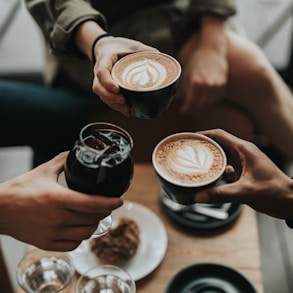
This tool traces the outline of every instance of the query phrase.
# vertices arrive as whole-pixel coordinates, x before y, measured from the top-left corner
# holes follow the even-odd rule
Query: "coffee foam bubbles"
[[[121,80],[126,87],[141,89],[147,88],[149,90],[160,87],[164,82],[166,80],[167,72],[166,68],[160,63],[154,60],[148,59],[143,59],[136,62],[127,65],[124,70],[121,76]]]
[[[224,163],[224,158],[219,148],[207,140],[203,139],[188,137],[179,137],[181,138],[168,140],[159,146],[155,156],[157,169],[161,175],[172,182],[187,185],[195,185],[211,181],[216,178],[218,178],[223,169]]]

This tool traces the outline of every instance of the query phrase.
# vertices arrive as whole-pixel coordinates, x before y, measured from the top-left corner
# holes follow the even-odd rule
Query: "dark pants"
[[[19,146],[29,146],[33,149],[34,155],[33,167],[50,159],[55,155],[62,151],[70,149],[73,145],[78,136],[79,131],[86,122],[86,109],[81,98],[78,96],[64,91],[51,89],[44,86],[30,84],[18,82],[0,81],[0,147]]]

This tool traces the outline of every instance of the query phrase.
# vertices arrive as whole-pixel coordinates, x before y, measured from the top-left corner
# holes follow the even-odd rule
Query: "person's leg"
[[[34,161],[33,165],[35,166],[49,159],[59,152],[70,149],[77,138],[80,128],[86,123],[86,111],[81,98],[72,94],[63,91],[55,90],[41,86],[27,84],[18,82],[0,81],[0,134],[1,132],[0,146],[17,146],[26,145],[31,146],[34,152]]]
[[[250,118],[250,113],[245,110],[229,100],[227,98],[223,97],[221,102],[204,108],[199,111],[195,114],[188,114],[189,116],[193,115],[193,119],[196,124],[202,129],[221,128],[241,138],[248,140],[252,140],[255,132],[255,128],[254,121]],[[185,42],[183,46],[179,49],[176,56],[180,63],[182,67],[182,71],[184,72],[186,66],[188,66],[190,62],[190,56],[198,49],[199,34],[195,33],[190,36]],[[182,103],[184,99],[182,88],[181,89],[182,84],[180,84],[179,88],[176,95],[177,100]],[[181,108],[182,104],[178,106]]]
[[[293,95],[289,88],[284,82],[270,63],[261,49],[251,42],[231,32],[228,32],[229,50],[228,54],[230,71],[227,100],[244,110],[251,117],[259,132],[267,136],[270,143],[284,154],[287,158],[293,158]]]

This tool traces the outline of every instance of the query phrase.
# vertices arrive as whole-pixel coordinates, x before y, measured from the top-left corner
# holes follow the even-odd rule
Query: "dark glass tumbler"
[[[75,190],[89,194],[113,197],[118,197],[122,196],[129,186],[131,182],[133,174],[133,161],[131,156],[131,152],[133,145],[132,139],[128,132],[116,125],[104,122],[98,122],[85,125],[80,132],[79,137],[73,148],[68,155],[65,167],[65,176],[68,187]],[[110,229],[112,220],[110,215],[100,222],[99,226],[93,236],[99,236],[103,235]]]

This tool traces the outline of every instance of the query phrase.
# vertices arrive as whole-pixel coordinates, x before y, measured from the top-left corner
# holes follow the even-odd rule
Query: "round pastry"
[[[117,227],[111,229],[108,233],[101,237],[91,239],[91,248],[97,257],[106,262],[111,263],[116,263],[128,260],[135,255],[137,249],[140,242],[139,229],[138,225],[131,219],[124,217],[120,217]]]

